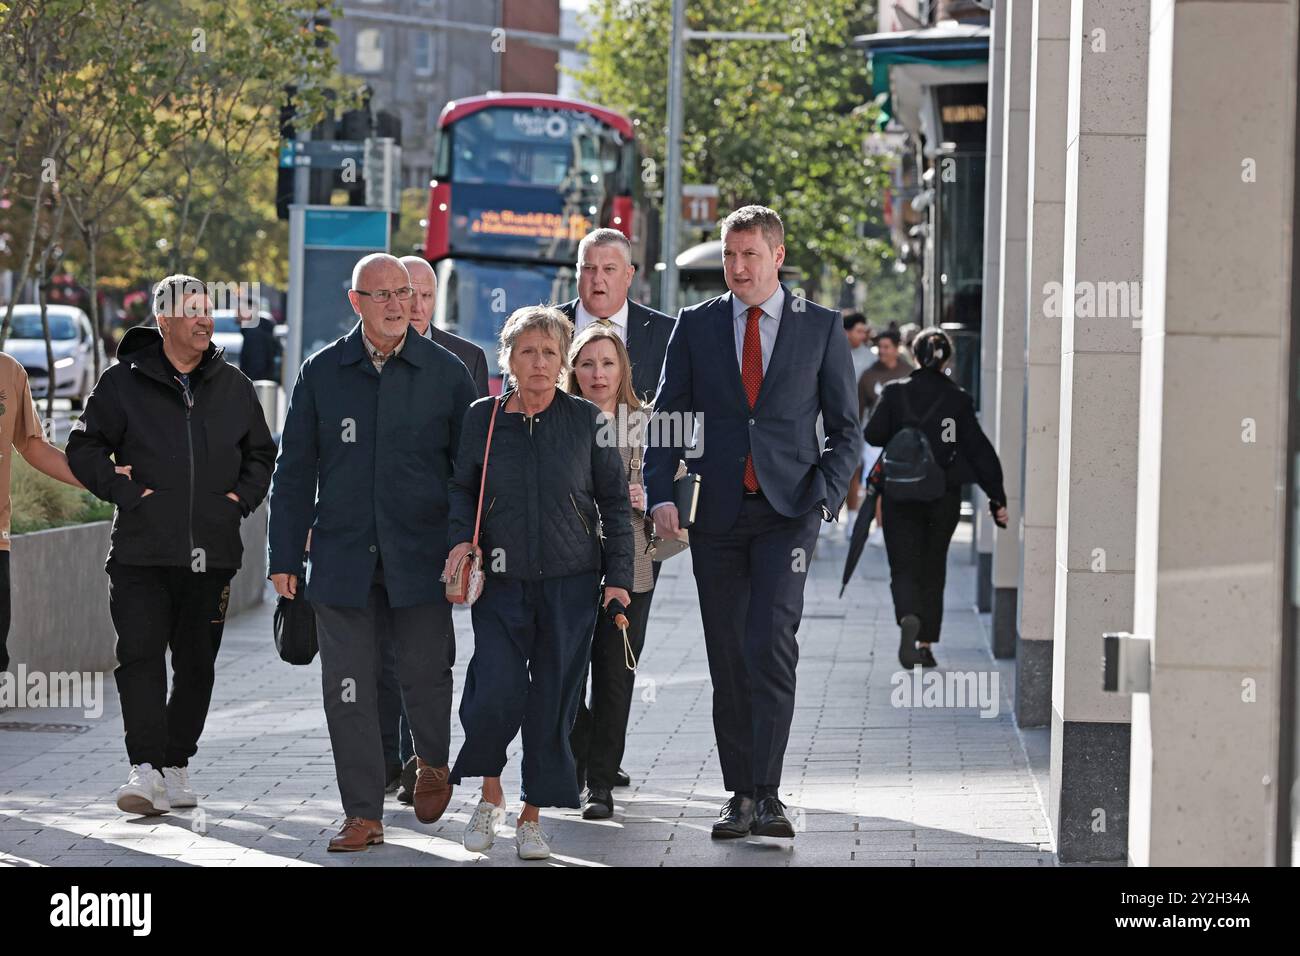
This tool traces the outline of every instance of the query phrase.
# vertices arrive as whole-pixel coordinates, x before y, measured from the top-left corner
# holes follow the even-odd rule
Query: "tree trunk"
[[[0,327],[0,348],[2,350],[11,328],[13,310],[21,288],[30,277],[31,269],[35,253],[36,238],[45,183],[43,179],[38,179],[26,251],[13,286],[13,291]]]
[[[38,268],[38,298],[47,365],[48,380],[45,417],[47,434],[53,434],[53,403],[57,386],[55,362],[48,319],[47,304],[50,256],[57,245],[62,225],[64,209],[63,203],[56,192],[57,210],[48,241],[41,252]]]
[[[103,326],[99,308],[97,288],[97,261],[98,229],[89,223],[82,233],[83,242],[87,250],[88,260],[90,299],[90,316],[94,335],[92,352],[93,376],[97,385],[102,370],[100,356],[100,351],[104,336]]]

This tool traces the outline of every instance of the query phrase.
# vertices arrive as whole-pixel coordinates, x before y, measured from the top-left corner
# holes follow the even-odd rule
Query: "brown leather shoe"
[[[359,817],[347,817],[338,834],[329,841],[328,852],[347,852],[364,851],[371,845],[383,844],[383,829],[381,821],[364,819]]]
[[[417,757],[417,773],[414,791],[414,808],[417,819],[422,823],[429,824],[436,822],[442,816],[450,801],[453,788],[448,782],[449,767],[445,765],[436,769]]]

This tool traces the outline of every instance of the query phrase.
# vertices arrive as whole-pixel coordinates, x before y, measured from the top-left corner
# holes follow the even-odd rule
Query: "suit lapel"
[[[788,362],[790,353],[794,346],[793,339],[797,333],[794,327],[795,315],[792,305],[793,295],[790,289],[782,284],[784,293],[782,314],[772,351],[755,406],[759,406],[771,389],[768,384],[781,373]]]

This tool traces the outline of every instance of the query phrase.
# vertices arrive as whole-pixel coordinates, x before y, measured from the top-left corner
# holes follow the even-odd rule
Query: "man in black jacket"
[[[591,232],[580,241],[578,252],[578,298],[557,307],[574,325],[575,335],[588,325],[598,323],[612,326],[626,345],[633,368],[633,388],[639,398],[648,403],[654,399],[665,358],[667,346],[675,324],[672,317],[630,300],[628,294],[635,271],[627,238],[618,229],[602,228]]]
[[[223,350],[213,345],[211,303],[201,281],[177,274],[157,284],[152,302],[159,329],[139,327],[128,330],[118,349],[119,362],[101,376],[67,445],[71,471],[93,494],[116,505],[107,568],[110,579],[110,612],[118,635],[115,672],[132,769],[128,782],[117,791],[117,807],[129,813],[151,815],[198,804],[186,769],[206,721],[230,582],[241,563],[240,521],[259,505],[268,489],[276,450],[250,380],[223,359]],[[171,647],[173,682],[169,701],[164,656]]]

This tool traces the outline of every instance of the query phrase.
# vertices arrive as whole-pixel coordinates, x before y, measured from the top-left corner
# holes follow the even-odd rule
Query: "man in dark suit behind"
[[[611,325],[617,332],[627,348],[633,368],[633,387],[638,396],[647,403],[653,400],[660,376],[668,341],[674,325],[672,317],[632,301],[627,296],[635,271],[627,238],[618,229],[602,228],[590,233],[581,240],[578,251],[578,298],[557,307],[574,323],[575,334],[594,322]]]
[[[418,334],[450,351],[464,363],[474,382],[479,398],[486,397],[489,387],[489,371],[486,357],[482,348],[465,339],[432,325],[436,292],[436,277],[431,265],[421,256],[404,256],[400,260],[407,269],[416,295],[411,299],[410,320],[412,326]]]
[[[766,207],[746,205],[723,221],[724,273],[730,293],[681,311],[668,346],[645,465],[648,498],[659,537],[670,538],[678,531],[679,517],[672,495],[673,479],[689,435],[694,435],[691,470],[701,475],[700,496],[690,538],[714,696],[713,718],[725,788],[733,792],[711,834],[717,840],[754,834],[760,842],[787,842],[795,836],[778,793],[795,700],[796,633],[801,620],[806,573],[821,522],[837,515],[862,449],[852,365],[839,313],[797,297],[777,279],[785,253],[780,216]],[[817,415],[824,419],[825,444],[818,443]]]

